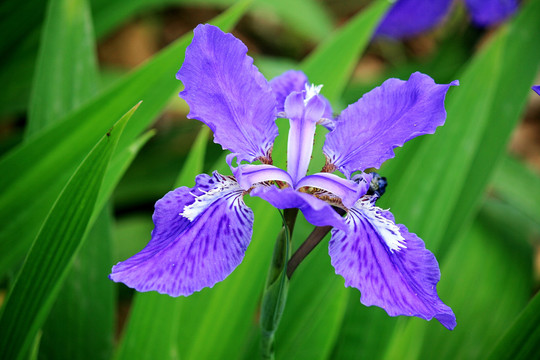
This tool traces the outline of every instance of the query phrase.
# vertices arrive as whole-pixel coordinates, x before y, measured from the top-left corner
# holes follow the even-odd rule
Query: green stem
[[[285,209],[283,216],[283,226],[276,240],[272,260],[269,269],[262,301],[260,320],[261,328],[261,354],[263,359],[274,359],[274,336],[277,329],[283,313],[287,297],[289,281],[286,273],[287,265],[291,251],[291,237],[298,211],[298,209]]]

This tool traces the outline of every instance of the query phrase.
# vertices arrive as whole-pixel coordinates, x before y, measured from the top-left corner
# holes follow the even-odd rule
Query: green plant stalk
[[[285,306],[288,292],[289,280],[286,273],[287,265],[291,251],[291,238],[298,211],[298,209],[285,209],[282,216],[283,220],[283,226],[276,240],[272,260],[269,269],[262,301],[260,320],[261,328],[261,357],[264,359],[274,359],[274,336],[282,316]]]

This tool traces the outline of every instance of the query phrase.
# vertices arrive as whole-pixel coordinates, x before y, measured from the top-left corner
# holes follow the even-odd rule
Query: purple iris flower
[[[537,86],[532,86],[532,88],[539,96],[540,94],[540,85],[535,85]]]
[[[398,39],[413,36],[433,28],[445,18],[451,7],[453,0],[397,0],[378,27],[376,34]],[[483,27],[498,23],[503,20],[511,14],[517,9],[517,0],[465,0],[465,4],[471,16],[473,22],[477,25]]]
[[[378,168],[385,160],[394,157],[393,149],[416,136],[433,133],[445,120],[444,98],[451,84],[437,84],[427,75],[415,73],[406,81],[391,78],[344,110],[337,119],[333,119],[330,104],[319,92],[322,86],[308,85],[306,76],[301,71],[289,71],[268,82],[253,64],[242,41],[212,25],[199,25],[194,31],[194,40],[187,49],[184,63],[177,75],[186,88],[179,94],[191,106],[188,117],[203,121],[214,133],[214,141],[232,152],[226,159],[235,176],[228,176],[217,173],[198,175],[194,188],[181,187],[170,192],[156,203],[153,219],[155,225],[150,242],[142,251],[113,267],[110,279],[141,291],[156,291],[174,296],[186,296],[225,279],[241,262],[252,236],[253,212],[242,200],[247,194],[260,197],[279,209],[299,208],[310,223],[316,226],[333,226],[329,252],[334,270],[345,278],[345,285],[360,289],[362,304],[381,306],[392,316],[401,315],[416,316],[429,320],[434,317],[451,330],[457,324],[452,310],[439,299],[436,289],[440,274],[436,259],[420,238],[395,222],[393,214],[374,205],[381,192],[368,192],[374,175],[362,172],[369,168]],[[272,147],[278,132],[276,117],[289,118],[287,172],[272,165]],[[312,152],[315,129],[318,124],[330,128],[323,149],[327,162],[321,172],[307,175]],[[332,207],[342,208],[348,215],[341,217]],[[346,178],[331,173],[337,170],[344,174]]]

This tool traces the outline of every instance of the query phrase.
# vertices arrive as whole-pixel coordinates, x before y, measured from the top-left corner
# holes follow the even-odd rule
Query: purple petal
[[[440,276],[438,264],[433,254],[425,248],[423,241],[414,234],[409,232],[405,226],[395,224],[392,214],[372,205],[366,196],[366,201],[358,201],[357,207],[351,210],[346,218],[346,222],[349,227],[349,234],[337,229],[332,230],[332,238],[329,244],[329,252],[332,264],[338,274],[345,278],[345,286],[351,286],[360,290],[362,303],[367,306],[375,305],[385,309],[390,316],[404,315],[420,317],[427,320],[435,318],[451,331],[456,326],[456,319],[451,309],[439,299],[436,289]]]
[[[253,185],[257,183],[266,182],[277,180],[292,185],[293,182],[289,174],[283,170],[271,165],[240,165],[239,167],[233,170],[234,175],[240,185],[244,190],[248,190]]]
[[[336,123],[335,129],[327,135],[323,150],[329,163],[333,164],[348,177],[357,170],[364,170],[371,167],[378,168],[385,160],[394,157],[393,149],[418,136],[435,132],[436,127],[443,125],[446,117],[444,102],[445,95],[450,86],[458,84],[457,80],[449,84],[438,85],[429,76],[416,72],[411,75],[409,80],[389,79],[343,111]]]
[[[269,83],[274,93],[276,100],[276,107],[278,112],[283,112],[286,98],[293,92],[300,92],[304,90],[306,85],[308,82],[307,76],[303,72],[294,70],[290,70],[272,79]]]
[[[500,22],[516,11],[518,5],[516,0],[464,0],[470,13],[473,21],[476,25],[483,26],[488,26]]]
[[[188,117],[202,121],[209,126],[214,133],[214,141],[236,154],[238,163],[243,160],[251,162],[261,157],[268,157],[278,130],[275,121],[276,112],[275,99],[269,84],[253,64],[253,60],[247,54],[247,47],[232,35],[223,33],[219,28],[209,25],[200,25],[195,28],[193,41],[187,48],[184,62],[176,77],[184,83],[185,89],[179,94],[190,106]]]
[[[386,36],[397,39],[414,36],[433,28],[443,20],[450,7],[452,0],[398,0],[393,6],[379,25],[376,31],[376,35]]]
[[[309,84],[307,77],[303,72],[294,70],[289,70],[271,80],[270,85],[274,93],[277,103],[276,107],[278,112],[285,112],[285,101],[288,95],[294,92],[299,92],[304,91]],[[325,104],[325,109],[320,124],[330,129],[333,127],[333,111],[330,102],[322,96],[321,97]]]
[[[234,179],[215,173],[212,178],[206,175],[199,175],[195,188],[182,187],[170,192],[156,203],[153,219],[155,225],[150,242],[142,251],[113,267],[110,277],[114,282],[121,282],[139,291],[155,291],[173,296],[187,296],[206,287],[210,287],[226,278],[241,262],[252,235],[253,213],[244,203],[242,198],[243,192]]]
[[[330,192],[340,198],[346,207],[352,207],[360,197],[366,194],[369,189],[369,182],[363,181],[356,182],[354,181],[341,178],[336,175],[327,173],[319,173],[307,176],[301,179],[296,186],[296,190],[302,187],[315,187]]]
[[[290,128],[288,136],[287,159],[287,169],[292,179],[294,184],[306,175],[311,158],[313,146],[315,130],[317,122],[322,118],[325,108],[325,103],[319,95],[315,95],[310,98],[306,97],[307,92],[295,92],[289,95],[285,102],[285,111],[290,121]]]
[[[535,91],[539,96],[540,94],[540,85],[535,85],[537,86],[532,86],[532,90]]]
[[[324,226],[328,225],[343,229],[345,232],[348,228],[345,226],[343,218],[328,204],[312,195],[296,191],[290,187],[281,189],[273,186],[258,186],[250,192],[251,196],[257,196],[267,201],[275,207],[279,209],[296,208],[300,209],[303,213],[307,221],[316,226]]]

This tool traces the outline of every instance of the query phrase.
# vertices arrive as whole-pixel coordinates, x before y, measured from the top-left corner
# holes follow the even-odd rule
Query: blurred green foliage
[[[208,129],[184,118],[188,107],[175,96],[182,86],[174,77],[193,34],[188,32],[130,72],[121,72],[109,79],[106,63],[99,64],[95,45],[105,43],[127,24],[150,19],[164,32],[169,14],[197,14],[229,31],[235,28],[246,38],[257,66],[269,79],[290,67],[304,70],[313,82],[324,84],[323,92],[339,110],[390,76],[406,78],[414,71],[423,71],[440,83],[458,79],[462,85],[449,91],[446,103],[448,123],[433,135],[412,140],[379,170],[390,182],[381,206],[391,208],[398,221],[423,238],[440,262],[442,279],[438,288],[441,298],[455,310],[459,326],[451,333],[437,323],[403,317],[391,318],[381,309],[361,306],[358,290],[343,287],[343,279],[334,273],[324,240],[300,266],[291,280],[287,305],[275,339],[277,359],[530,359],[540,357],[539,328],[538,269],[533,266],[540,236],[540,176],[505,151],[512,132],[523,118],[540,65],[540,1],[524,1],[519,12],[508,23],[489,30],[473,29],[460,12],[436,32],[404,42],[372,41],[372,32],[390,4],[385,0],[346,5],[314,0],[283,1],[183,0],[60,0],[17,2],[9,0],[0,4],[0,31],[7,35],[0,41],[2,96],[0,103],[0,273],[2,277],[0,321],[0,353],[2,358],[77,359],[255,359],[259,350],[258,316],[264,280],[281,222],[278,212],[260,199],[246,198],[255,215],[254,236],[243,263],[224,282],[186,298],[173,298],[155,293],[135,293],[106,277],[112,265],[140,250],[150,238],[152,203],[175,186],[192,186],[194,177],[201,172],[228,171],[221,148],[211,142]],[[296,249],[314,227],[300,217],[292,239]],[[141,104],[121,133],[111,126],[141,100]],[[325,131],[319,130],[316,139],[313,164],[323,164],[321,152]],[[280,135],[274,147],[276,163],[285,158],[286,137]],[[287,123],[277,120],[281,134],[287,134]],[[209,18],[225,9],[216,19]]]

